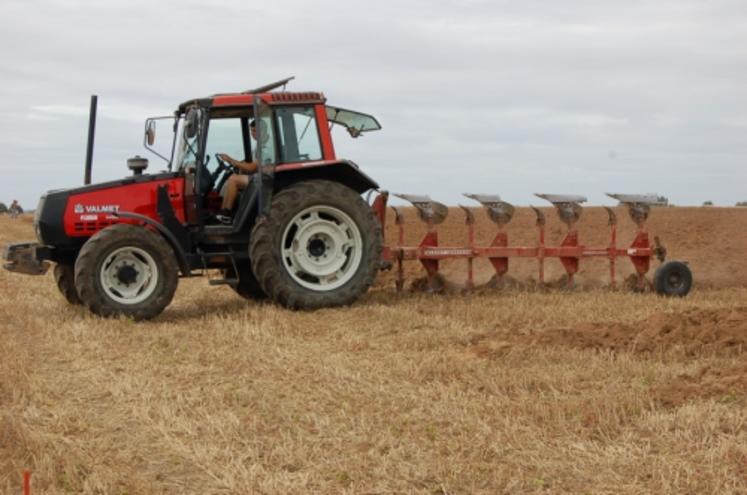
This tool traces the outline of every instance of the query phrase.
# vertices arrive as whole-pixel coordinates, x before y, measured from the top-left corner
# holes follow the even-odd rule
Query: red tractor
[[[322,92],[279,92],[291,78],[251,90],[196,99],[182,103],[168,121],[173,125],[173,142],[165,171],[146,175],[148,160],[136,157],[127,161],[133,175],[120,180],[89,185],[93,124],[89,130],[89,154],[86,186],[47,192],[40,201],[33,220],[38,242],[9,245],[4,252],[7,270],[29,274],[44,274],[52,261],[58,287],[71,304],[83,304],[98,316],[125,315],[139,320],[157,316],[172,300],[179,276],[189,277],[209,269],[221,270],[222,277],[210,280],[210,284],[227,284],[246,299],[268,298],[286,307],[311,309],[352,303],[369,289],[382,265],[382,223],[361,195],[379,187],[351,161],[337,158],[331,136],[332,125],[344,126],[353,137],[381,127],[371,115],[329,106]],[[240,173],[217,156],[223,152],[257,164],[259,169],[241,194],[233,210],[232,223],[224,224],[213,221],[221,206],[221,192],[230,174]],[[153,152],[156,124],[163,121],[156,118],[145,121],[145,146]],[[250,137],[249,127],[256,123],[256,140]],[[95,120],[95,105],[92,105],[92,124]]]

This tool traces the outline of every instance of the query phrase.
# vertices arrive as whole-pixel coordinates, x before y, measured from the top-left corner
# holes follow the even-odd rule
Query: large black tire
[[[178,283],[178,268],[173,250],[161,236],[144,227],[122,224],[117,224],[99,231],[84,244],[75,263],[75,283],[78,294],[84,305],[95,314],[105,317],[123,315],[138,320],[156,317],[171,302]],[[129,293],[131,283],[135,292]]]
[[[58,288],[69,304],[74,305],[81,305],[82,303],[78,295],[75,285],[75,279],[74,264],[65,264],[57,263],[54,268],[54,275],[56,282]]]
[[[255,225],[250,242],[250,255],[253,271],[266,294],[275,302],[291,309],[313,309],[351,304],[364,294],[375,281],[379,269],[383,244],[381,226],[368,204],[353,190],[339,183],[322,180],[315,180],[297,183],[275,195],[271,203],[269,216]],[[323,271],[342,262],[341,268],[328,275]],[[298,264],[296,257],[287,253],[292,250],[305,265]],[[297,271],[299,266],[312,266],[309,271]],[[326,267],[319,264],[318,272],[316,263],[329,263]],[[308,219],[304,219],[305,212],[310,212]],[[307,245],[303,245],[303,239],[308,239]],[[322,260],[329,255],[330,261]]]
[[[685,263],[677,261],[669,261],[658,267],[655,273],[653,283],[656,293],[662,295],[676,297],[683,297],[687,295],[692,287],[693,279],[692,274],[689,268]]]
[[[250,262],[248,261],[237,261],[236,264],[239,272],[237,276],[233,267],[227,268],[224,274],[225,278],[238,278],[239,281],[237,285],[231,287],[238,295],[246,299],[257,300],[267,299],[267,295],[261,287],[253,272]]]

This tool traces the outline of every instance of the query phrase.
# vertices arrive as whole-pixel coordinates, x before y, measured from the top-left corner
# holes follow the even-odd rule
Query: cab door
[[[258,201],[257,210],[260,216],[266,215],[269,211],[269,207],[272,196],[273,185],[275,169],[278,159],[275,126],[272,108],[259,97],[254,96],[254,107],[255,123],[257,131],[257,142],[256,159],[259,167],[257,185],[259,194],[257,195]]]

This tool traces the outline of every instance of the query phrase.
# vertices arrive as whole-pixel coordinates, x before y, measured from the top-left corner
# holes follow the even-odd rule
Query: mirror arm
[[[170,116],[168,117],[150,118],[145,120],[145,130],[143,140],[143,144],[146,149],[160,158],[167,162],[169,166],[169,170],[171,170],[171,160],[164,156],[154,149],[148,144],[148,135],[151,128],[151,124],[155,126],[155,119],[174,118]],[[172,143],[172,158],[175,144],[175,138]]]

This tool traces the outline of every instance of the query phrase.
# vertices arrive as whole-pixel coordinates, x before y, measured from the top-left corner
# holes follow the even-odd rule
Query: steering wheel
[[[233,173],[239,173],[240,171],[238,168],[226,162],[220,158],[220,154],[216,152],[215,157],[219,165],[215,172],[216,174],[225,170],[229,170]]]
[[[220,190],[230,174],[239,173],[239,169],[236,167],[226,162],[220,158],[220,154],[216,153],[215,156],[218,165],[215,171],[211,175],[211,188],[217,184],[218,187],[216,189]]]

